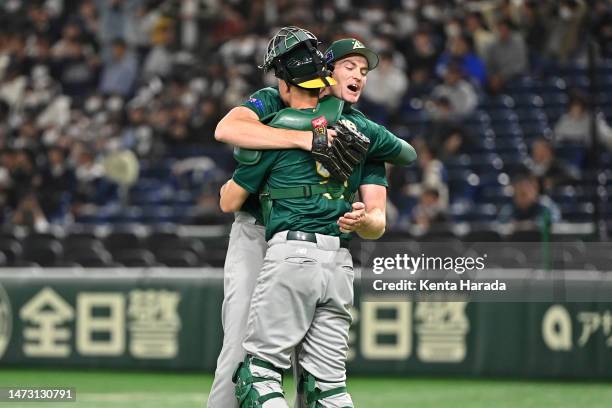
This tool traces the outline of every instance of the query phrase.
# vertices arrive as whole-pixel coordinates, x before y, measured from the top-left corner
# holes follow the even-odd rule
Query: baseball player
[[[224,211],[237,211],[251,194],[255,194],[263,188],[261,198],[269,248],[253,295],[244,348],[249,354],[236,373],[237,393],[242,406],[287,406],[282,399],[279,368],[289,368],[290,351],[302,340],[299,362],[305,370],[303,389],[309,407],[351,407],[352,403],[344,385],[348,330],[350,323],[348,308],[352,302],[352,261],[346,247],[347,232],[354,230],[367,237],[376,238],[384,232],[384,199],[379,202],[379,206],[366,212],[364,203],[354,203],[352,213],[349,198],[356,190],[363,176],[364,165],[360,163],[350,174],[348,182],[334,181],[324,167],[305,152],[297,150],[270,150],[264,152],[256,164],[241,164],[222,192],[221,206]],[[302,108],[313,107],[318,95],[304,90],[305,82],[299,82],[297,69],[306,67],[312,60],[300,55],[300,46],[281,52],[274,52],[272,60],[279,83],[281,97],[293,106]],[[369,130],[367,121],[361,115],[355,123],[343,119],[337,124],[338,136],[334,143],[352,132],[353,145],[369,141],[357,131],[358,126]],[[369,156],[398,154],[402,143],[388,144],[374,132],[367,151]],[[275,116],[277,123],[297,123],[296,114],[288,121],[289,110],[285,109]],[[327,123],[322,116],[312,122],[317,135],[325,135]],[[348,217],[354,212],[361,212],[357,220]],[[344,149],[349,150],[354,146],[345,144]],[[370,221],[361,223],[368,214]]]
[[[237,406],[231,381],[231,374],[237,363],[243,359],[244,355],[241,345],[244,334],[249,303],[256,279],[262,264],[266,246],[261,218],[256,197],[251,196],[240,211],[236,213],[236,220],[232,226],[225,268],[223,316],[224,336],[223,347],[219,357],[213,385],[207,405],[212,408]],[[247,148],[270,149],[302,148],[306,151],[311,149],[313,138],[312,131],[289,130],[269,127],[259,120],[285,107],[284,102],[280,99],[278,89],[266,88],[257,92],[243,105],[234,109],[220,122],[215,135],[217,139]],[[365,73],[361,68],[348,75],[344,75],[339,85],[342,89],[340,96],[351,102],[356,102],[365,83]],[[335,45],[334,61],[346,55],[366,55],[369,69],[373,69],[377,63],[377,56],[354,40],[346,40]],[[368,194],[367,190],[374,191],[380,181],[384,179],[384,165],[380,163],[366,163],[366,173],[372,174],[370,179],[364,178],[360,189],[362,200],[367,203],[370,197],[379,197],[381,194]],[[348,231],[354,230],[367,223],[368,217],[366,209],[355,203],[356,209],[349,215],[340,219],[341,227]],[[403,146],[399,149],[391,149],[389,156],[380,159],[394,160],[397,164],[406,164],[412,160],[410,149]],[[391,139],[398,140],[382,127],[377,128],[372,123],[372,129]]]

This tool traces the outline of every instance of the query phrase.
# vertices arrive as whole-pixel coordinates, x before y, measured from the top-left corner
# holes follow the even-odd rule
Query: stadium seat
[[[462,240],[466,242],[501,242],[502,238],[498,231],[492,227],[487,228],[481,227],[480,228],[476,227],[476,228],[471,229],[468,233],[461,237]]]
[[[555,152],[557,157],[562,160],[578,168],[584,168],[585,160],[587,155],[587,151],[584,145],[580,144],[570,143],[562,143],[555,146]]]
[[[165,248],[170,249],[189,250],[193,252],[197,255],[200,252],[205,250],[204,244],[196,238],[185,238],[180,236],[174,232],[153,232],[146,238],[146,245],[148,249],[155,252]]]
[[[506,94],[489,96],[483,98],[479,108],[486,110],[490,114],[491,111],[505,110],[509,110],[515,108],[515,101],[511,96]]]
[[[0,252],[4,253],[6,264],[9,266],[13,266],[22,259],[22,255],[23,251],[22,245],[16,239],[8,238],[0,238]]]
[[[105,247],[112,253],[115,248],[119,250],[124,249],[139,249],[143,247],[142,241],[140,237],[133,233],[127,232],[120,232],[114,231],[107,236],[104,240]]]
[[[154,254],[150,251],[145,249],[116,249],[111,252],[115,261],[127,267],[151,267],[156,265],[156,258]]]
[[[506,241],[513,242],[540,242],[542,237],[541,231],[536,230],[526,230],[522,231],[516,231],[511,234],[505,238]]]
[[[477,174],[496,174],[503,169],[503,162],[499,156],[494,153],[489,153],[491,154],[473,155],[472,154],[470,168]]]
[[[513,247],[505,247],[495,252],[494,256],[490,255],[488,261],[490,261],[500,265],[501,267],[508,268],[524,268],[527,263],[527,257],[520,249]]]
[[[34,262],[44,267],[53,267],[60,260],[63,254],[63,248],[59,241],[56,240],[52,241],[26,241],[24,242],[23,253],[23,259],[29,261]]]
[[[533,93],[518,93],[512,96],[515,101],[517,110],[521,109],[530,108],[541,108],[544,104],[542,97]]]
[[[92,233],[78,233],[74,234],[71,234],[65,237],[62,242],[65,252],[68,253],[73,251],[77,251],[81,249],[97,248],[102,249],[103,247],[103,242]]]
[[[84,267],[111,267],[113,260],[111,254],[103,248],[83,248],[79,251],[66,253],[64,259],[65,262],[74,262],[83,266]]]
[[[220,236],[212,236],[203,238],[203,243],[206,249],[204,257],[201,258],[203,261],[215,267],[221,267],[224,265],[229,239],[228,235],[225,234]]]
[[[194,267],[199,265],[199,262],[198,258],[192,251],[179,249],[163,249],[156,253],[156,257],[158,262],[164,265],[171,267]]]

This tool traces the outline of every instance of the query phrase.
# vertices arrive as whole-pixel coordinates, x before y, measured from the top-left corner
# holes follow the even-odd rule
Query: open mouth
[[[359,88],[356,84],[351,84],[347,86],[348,89],[353,92],[358,92]]]

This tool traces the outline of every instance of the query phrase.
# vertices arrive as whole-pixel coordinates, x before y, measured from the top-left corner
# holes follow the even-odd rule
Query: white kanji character
[[[419,302],[415,310],[416,330],[419,341],[417,348],[417,354],[420,360],[427,362],[461,362],[467,354],[466,337],[469,330],[469,322],[465,310],[468,302]]]
[[[23,346],[23,351],[25,355],[35,357],[65,357],[70,354],[71,348],[68,342],[71,336],[71,329],[59,327],[62,325],[74,319],[74,309],[60,296],[55,291],[49,287],[45,287],[27,303],[20,309],[20,316],[22,320],[30,322],[37,327],[28,327],[24,328],[24,335],[25,342]]]
[[[180,301],[180,293],[163,290],[132,290],[129,295],[128,316],[130,320],[129,329],[131,334],[130,349],[132,356],[139,358],[174,358],[178,352],[178,334],[181,324],[178,312],[178,305]]]

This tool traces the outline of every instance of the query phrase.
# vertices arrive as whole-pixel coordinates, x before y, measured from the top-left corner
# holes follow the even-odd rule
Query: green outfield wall
[[[0,366],[129,368],[213,371],[222,339],[220,316],[223,292],[221,270],[180,270],[158,269],[132,270],[66,270],[0,270]],[[350,340],[349,371],[354,374],[373,375],[439,375],[586,378],[612,378],[612,302],[550,303],[500,303],[379,301],[361,296],[357,290]]]

